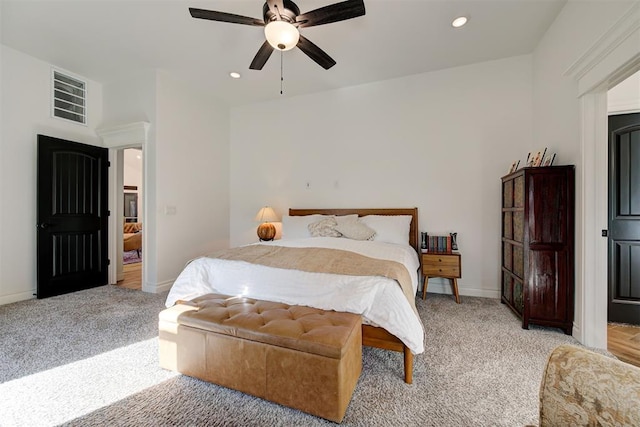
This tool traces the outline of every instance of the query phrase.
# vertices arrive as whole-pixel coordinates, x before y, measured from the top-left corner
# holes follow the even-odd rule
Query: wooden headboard
[[[289,208],[289,216],[299,216],[315,214],[330,215],[341,215],[358,214],[359,216],[374,215],[408,215],[412,217],[409,233],[409,243],[420,255],[420,244],[418,222],[418,208],[383,208],[377,209],[373,208],[363,209],[297,209]]]

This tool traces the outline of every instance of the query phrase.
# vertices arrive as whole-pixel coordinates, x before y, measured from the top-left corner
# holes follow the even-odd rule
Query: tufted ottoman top
[[[355,329],[361,327],[361,316],[356,314],[330,311],[303,306],[290,305],[236,296],[235,297],[218,294],[208,294],[189,301],[180,301],[176,304],[188,305],[177,317],[177,324],[204,330],[287,348],[338,359],[342,358],[346,343]]]

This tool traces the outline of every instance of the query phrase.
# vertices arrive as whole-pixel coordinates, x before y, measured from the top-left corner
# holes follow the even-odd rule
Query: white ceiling
[[[261,71],[249,70],[248,66],[264,40],[263,28],[195,19],[189,17],[188,6],[262,18],[262,0],[207,1],[203,0],[82,0],[0,0],[1,40],[3,44],[93,80],[104,83],[124,78],[133,71],[153,68],[166,69],[188,79],[229,105],[241,105],[280,97],[280,53],[275,51]],[[329,90],[500,58],[531,53],[567,0],[365,0],[366,16],[322,26],[301,29],[301,33],[333,57],[338,63],[328,71],[323,69],[296,48],[284,53],[284,97]],[[337,2],[337,0],[296,0],[302,13]],[[469,23],[459,30],[450,26],[451,21],[458,15],[468,15]],[[228,74],[231,70],[241,72],[242,78],[234,81]]]

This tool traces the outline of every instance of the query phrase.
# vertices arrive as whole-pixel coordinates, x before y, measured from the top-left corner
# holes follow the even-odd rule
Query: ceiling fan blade
[[[263,21],[259,19],[232,14],[223,12],[213,11],[195,8],[189,8],[189,11],[192,17],[195,18],[224,22],[256,26],[263,26],[265,25]]]
[[[333,4],[298,15],[296,19],[299,28],[306,27],[317,26],[349,19],[365,15],[365,8],[363,0],[348,0],[342,2]]]
[[[249,69],[257,70],[261,70],[271,55],[274,49],[269,43],[268,41],[265,41],[258,51],[250,65]]]
[[[267,0],[267,4],[271,12],[280,18],[281,13],[284,11],[284,5],[283,0]]]
[[[335,65],[336,61],[331,58],[330,56],[317,46],[303,36],[301,34],[297,46],[299,48],[308,56],[314,61],[325,69],[328,69]]]

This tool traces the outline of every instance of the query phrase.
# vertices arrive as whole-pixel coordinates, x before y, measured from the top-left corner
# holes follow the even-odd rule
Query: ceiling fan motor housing
[[[280,19],[276,13],[272,12],[269,6],[266,2],[263,6],[263,14],[264,22],[267,23],[278,20],[282,20],[286,21],[292,24],[295,24],[297,15],[300,15],[300,10],[297,5],[290,0],[283,0],[284,10],[280,11]]]

